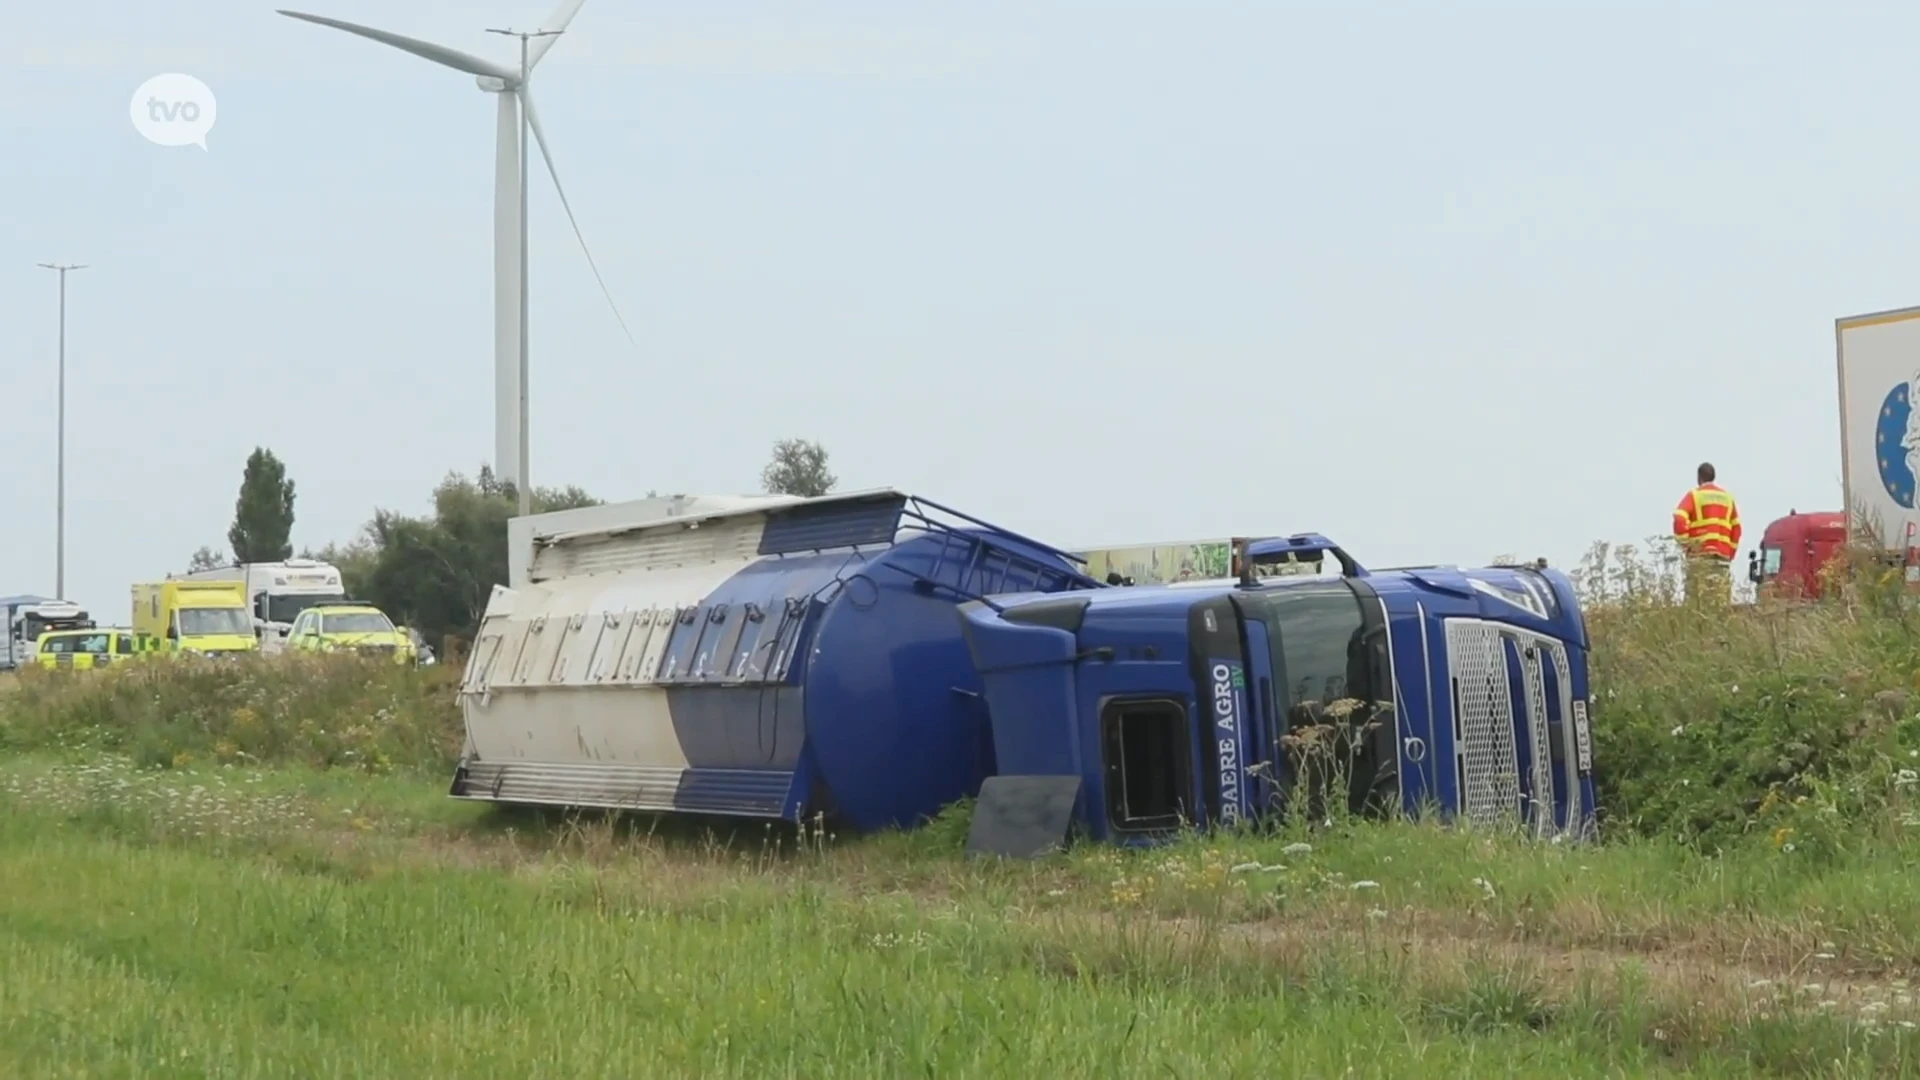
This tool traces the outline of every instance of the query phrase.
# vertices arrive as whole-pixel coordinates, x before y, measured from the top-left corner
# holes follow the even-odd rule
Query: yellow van
[[[132,624],[143,649],[226,657],[259,650],[243,581],[221,581],[170,580],[132,586]]]
[[[132,659],[136,653],[136,639],[132,631],[121,628],[93,628],[46,631],[36,641],[34,659],[40,666],[51,669],[66,668],[81,670],[93,669]]]

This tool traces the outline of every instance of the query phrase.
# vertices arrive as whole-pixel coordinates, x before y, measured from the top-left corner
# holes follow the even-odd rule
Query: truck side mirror
[[[1761,580],[1761,573],[1759,559],[1759,551],[1749,551],[1748,564],[1748,577],[1751,582],[1757,585]]]

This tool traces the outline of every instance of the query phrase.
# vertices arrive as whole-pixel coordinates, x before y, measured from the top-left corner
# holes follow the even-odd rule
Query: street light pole
[[[65,396],[66,276],[69,271],[86,268],[84,264],[65,264],[41,263],[37,266],[57,271],[59,275],[59,328],[58,361],[56,538],[56,599],[67,600],[64,585],[65,432]]]
[[[529,345],[528,220],[527,205],[530,123],[524,91],[530,74],[529,43],[532,38],[560,34],[559,30],[526,32],[489,28],[488,32],[517,37],[521,44],[521,60],[519,84],[515,89],[520,123],[519,150],[519,340],[517,491],[519,517],[531,514],[531,493],[529,451]]]

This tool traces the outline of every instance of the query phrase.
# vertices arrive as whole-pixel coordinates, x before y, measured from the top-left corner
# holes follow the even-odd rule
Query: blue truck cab
[[[1375,816],[1429,813],[1482,826],[1513,825],[1543,837],[1587,839],[1595,826],[1588,707],[1588,636],[1570,579],[1548,567],[1422,567],[1369,571],[1324,536],[1307,534],[1244,543],[1233,555],[1237,577],[1162,585],[992,596],[960,605],[965,637],[984,688],[998,776],[1077,778],[1072,823],[1090,839],[1131,844],[1158,842],[1184,829],[1248,824],[1298,806],[1317,817],[1342,800],[1351,812]],[[1337,576],[1261,576],[1262,565],[1318,563],[1328,555],[1340,565]]]

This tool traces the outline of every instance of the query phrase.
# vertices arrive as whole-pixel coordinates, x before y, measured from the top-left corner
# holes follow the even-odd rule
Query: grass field
[[[447,801],[441,777],[213,767],[155,771],[119,758],[80,763],[23,755],[0,770],[0,956],[0,1075],[740,1075],[827,1076],[985,1075],[1042,1069],[1058,1075],[1460,1075],[1482,1071],[1587,1076],[1630,1073],[1887,1075],[1920,1049],[1909,975],[1920,961],[1920,919],[1910,858],[1873,858],[1837,868],[1756,856],[1704,861],[1661,843],[1561,849],[1415,827],[1346,827],[1310,837],[1203,843],[1135,856],[1094,849],[1045,865],[986,865],[959,858],[957,825],[854,843],[828,837],[650,833],[603,819],[557,825]]]
[[[1565,847],[1401,822],[1206,838],[1147,853],[1085,848],[1036,864],[964,859],[964,807],[912,834],[856,838],[496,812],[444,796],[459,725],[444,672],[321,659],[22,677],[0,702],[0,1076],[1468,1076],[1920,1076],[1920,803],[1919,639],[1905,610],[1859,594],[1820,608],[1755,612],[1730,621],[1677,608],[1627,573],[1595,608],[1596,750],[1609,809],[1604,844]]]

